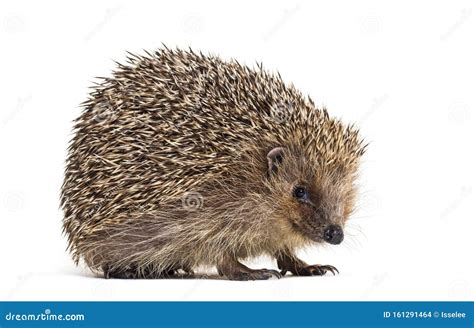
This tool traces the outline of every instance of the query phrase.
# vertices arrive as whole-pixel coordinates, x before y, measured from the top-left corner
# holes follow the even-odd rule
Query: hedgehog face
[[[269,166],[269,171],[272,176],[270,180],[273,199],[283,200],[275,203],[278,215],[281,219],[289,223],[295,231],[316,242],[327,242],[331,244],[340,244],[344,237],[343,228],[348,217],[352,210],[354,192],[352,175],[340,167],[331,170],[315,164],[311,165],[311,161],[303,155],[296,154],[282,148],[276,148],[269,152],[267,157]]]
[[[313,240],[320,242],[325,241],[332,244],[340,244],[344,237],[342,228],[344,224],[344,220],[340,209],[341,204],[330,199],[325,190],[321,190],[318,186],[318,183],[310,180],[298,180],[293,183],[289,200],[292,204],[293,214],[288,214],[288,218],[296,230]]]

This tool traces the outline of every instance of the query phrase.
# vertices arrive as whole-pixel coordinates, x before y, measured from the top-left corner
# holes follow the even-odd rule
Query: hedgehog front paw
[[[307,276],[324,275],[329,271],[334,275],[339,272],[338,269],[331,265],[309,265],[303,261],[299,259],[293,254],[284,252],[276,255],[277,260],[278,268],[281,269],[281,274],[284,275],[289,271],[296,276]]]
[[[281,273],[275,270],[265,269],[257,269],[259,270],[240,271],[229,273],[224,276],[230,280],[248,281],[251,280],[267,280],[274,277],[278,278],[278,279],[282,277]]]
[[[247,267],[239,262],[235,259],[228,257],[223,259],[217,264],[217,268],[219,275],[223,276],[228,279],[231,280],[247,281],[250,280],[265,280],[269,279],[273,277],[280,278],[282,277],[281,273],[275,270],[263,269],[254,270]]]

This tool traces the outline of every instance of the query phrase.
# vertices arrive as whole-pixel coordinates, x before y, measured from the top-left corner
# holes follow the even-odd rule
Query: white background
[[[78,1],[74,4],[62,1],[2,1],[0,5],[0,264],[0,300],[391,300],[472,300],[474,287],[473,242],[473,183],[474,31],[472,1],[426,2],[336,1],[240,1],[148,1]],[[65,251],[66,243],[61,233],[62,214],[58,207],[59,193],[72,121],[80,112],[79,103],[84,100],[95,76],[109,76],[115,60],[124,61],[125,51],[139,52],[160,48],[162,41],[169,47],[186,47],[235,58],[249,66],[261,61],[269,70],[279,70],[284,79],[310,95],[318,105],[326,105],[332,115],[357,124],[370,146],[363,163],[359,209],[351,222],[343,245],[316,247],[301,253],[306,262],[332,264],[341,270],[341,275],[251,282],[233,282],[218,280],[175,280],[125,281],[94,278],[85,268],[76,268]],[[248,264],[254,267],[276,267],[269,259],[258,259]]]

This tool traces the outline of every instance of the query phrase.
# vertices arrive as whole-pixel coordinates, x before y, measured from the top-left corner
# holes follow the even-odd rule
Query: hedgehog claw
[[[335,275],[339,273],[338,269],[331,265],[318,265],[320,264],[313,265],[309,265],[295,256],[291,254],[278,254],[277,259],[278,266],[281,270],[281,274],[285,275],[287,271],[290,271],[293,275],[298,276],[306,276],[325,275],[328,271]]]
[[[232,274],[227,277],[231,280],[249,281],[247,280],[267,280],[271,278],[275,277],[279,280],[282,276],[281,273],[275,270],[263,269],[259,269],[261,270],[255,270],[243,271]]]
[[[217,263],[217,268],[219,275],[224,276],[230,280],[238,280],[242,281],[255,280],[267,280],[274,277],[278,279],[282,277],[281,273],[275,270],[265,269],[251,269],[232,258],[226,258]]]
[[[298,269],[297,271],[298,271],[297,275],[305,276],[320,275],[325,275],[328,271],[332,273],[334,275],[339,274],[339,272],[337,268],[331,265],[311,265],[306,267]]]

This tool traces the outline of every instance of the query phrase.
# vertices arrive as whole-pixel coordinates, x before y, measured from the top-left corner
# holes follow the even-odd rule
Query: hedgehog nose
[[[324,240],[327,242],[331,244],[340,244],[344,238],[344,234],[342,229],[340,226],[336,225],[332,225],[328,227],[327,227],[324,232]]]

